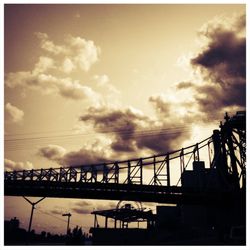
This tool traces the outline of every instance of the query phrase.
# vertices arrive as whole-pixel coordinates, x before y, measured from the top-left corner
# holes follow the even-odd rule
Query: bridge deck
[[[146,185],[105,183],[85,183],[77,182],[33,181],[28,181],[17,180],[13,181],[5,181],[4,196],[23,196],[46,197],[69,198],[101,199],[116,200],[128,200],[150,202],[180,204],[184,203],[195,204],[221,202],[225,202],[228,195],[227,193],[221,193],[216,190],[199,190],[192,188],[185,188],[177,186],[169,186]]]

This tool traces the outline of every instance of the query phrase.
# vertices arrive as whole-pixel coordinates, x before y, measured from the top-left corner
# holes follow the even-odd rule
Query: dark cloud
[[[73,207],[72,206],[71,211],[80,214],[91,214],[95,209],[96,211],[101,210],[114,209],[116,206],[115,202],[110,202],[103,204],[99,204],[94,201],[81,201],[76,203],[75,203]]]
[[[189,88],[194,86],[195,85],[191,82],[182,82],[178,83],[176,87],[178,88],[176,89],[184,89]]]
[[[202,33],[208,38],[208,44],[196,57],[191,60],[191,64],[196,68],[200,69],[204,77],[204,82],[203,86],[189,86],[194,88],[197,93],[195,97],[201,112],[208,114],[208,118],[220,118],[222,115],[225,109],[231,110],[230,109],[236,106],[240,109],[245,109],[246,103],[246,38],[241,31],[245,28],[245,16],[241,16],[229,29],[221,25],[215,28],[211,28],[206,33]]]
[[[173,115],[171,119],[168,118],[171,110],[168,102],[164,100],[161,96],[152,96],[149,100],[154,106],[158,115],[158,119],[153,119],[144,115],[140,112],[132,109],[118,110],[114,110],[107,107],[103,107],[95,110],[89,109],[88,113],[80,117],[80,120],[88,123],[92,123],[97,132],[103,132],[103,129],[108,128],[108,131],[112,132],[112,140],[111,148],[114,153],[137,153],[144,149],[148,149],[155,153],[161,153],[173,150],[175,149],[176,143],[181,141],[185,138],[186,139],[189,134],[183,127],[188,125],[184,125],[184,119],[177,118]],[[176,127],[180,129],[172,129]]]
[[[50,145],[43,147],[38,150],[38,155],[43,157],[49,160],[56,162],[60,165],[67,166],[76,166],[92,164],[107,162],[109,159],[107,155],[108,153],[105,149],[105,148],[98,147],[98,141],[97,141],[92,144],[87,147],[89,148],[85,147],[85,146],[78,150],[69,152],[67,153],[65,149],[63,147],[56,145]],[[103,169],[102,165],[98,166],[96,166],[96,169],[99,170]]]
[[[94,108],[91,107],[88,111],[88,113],[80,117],[80,120],[84,122],[92,123],[97,132],[112,132],[115,137],[111,145],[112,150],[116,151],[125,152],[132,152],[137,149],[135,143],[134,136],[137,130],[140,129],[143,124],[148,124],[150,121],[150,119],[134,109],[130,108],[124,110],[114,109],[109,109],[108,107]]]
[[[66,150],[62,147],[57,145],[48,145],[48,146],[40,148],[38,151],[38,155],[46,158],[53,161],[59,161],[63,155],[64,155]]]
[[[150,149],[155,152],[160,153],[164,153],[169,152],[175,150],[179,148],[181,142],[189,137],[189,131],[188,131],[184,129],[178,129],[180,130],[165,131],[156,133],[150,136],[146,136],[137,138],[137,144],[138,148],[146,148]]]
[[[77,151],[73,151],[69,152],[64,155],[59,159],[59,163],[63,165],[70,166],[74,166],[91,164],[95,164],[104,162],[108,161],[107,155],[106,157],[105,155],[105,151],[103,150],[97,150],[99,151],[94,150],[90,150],[83,147],[79,150]],[[104,166],[100,166],[101,170],[103,167]]]
[[[93,210],[93,201],[88,201],[82,200],[84,201],[80,201],[74,204],[75,205],[71,208],[72,212],[74,212],[80,214],[90,214]]]
[[[63,208],[56,208],[52,210],[49,212],[55,215],[62,215],[63,213]]]
[[[74,212],[78,214],[91,214],[91,213],[93,210],[94,209],[88,208],[89,209],[83,208],[72,208],[72,212]]]
[[[165,100],[162,96],[158,95],[157,96],[153,96],[149,97],[149,102],[151,102],[153,104],[155,109],[157,113],[161,115],[161,114],[168,115],[166,116],[170,115],[171,111],[171,103]]]

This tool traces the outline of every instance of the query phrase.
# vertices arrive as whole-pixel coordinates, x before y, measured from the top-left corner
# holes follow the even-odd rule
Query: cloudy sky
[[[5,170],[13,170],[56,167],[62,165],[74,165],[112,161],[163,153],[195,143],[211,135],[213,129],[217,129],[220,121],[226,111],[233,115],[235,111],[245,109],[246,101],[246,70],[245,5],[190,5],[108,5],[5,5],[5,17],[4,38],[5,44],[4,127],[5,141],[4,164]],[[101,202],[86,200],[56,199],[48,198],[40,203],[34,217],[34,227],[36,231],[47,230],[61,233],[65,231],[62,227],[66,222],[60,220],[62,212],[72,212],[72,223],[88,228],[92,223],[92,217],[88,214],[95,209],[114,207],[116,202]],[[20,197],[5,197],[5,219],[17,216],[25,229],[28,225],[30,206]]]

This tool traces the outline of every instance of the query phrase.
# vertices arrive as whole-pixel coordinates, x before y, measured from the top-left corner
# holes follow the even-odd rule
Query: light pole
[[[71,214],[69,213],[65,214],[62,214],[62,216],[67,216],[68,217],[67,228],[66,235],[68,235],[69,231],[69,226]]]
[[[25,197],[23,196],[24,199],[29,202],[32,206],[32,208],[30,218],[28,232],[28,234],[30,234],[32,222],[34,209],[35,209],[35,205],[42,201],[42,200],[46,198],[46,197],[41,198],[41,199],[36,202],[32,202]]]

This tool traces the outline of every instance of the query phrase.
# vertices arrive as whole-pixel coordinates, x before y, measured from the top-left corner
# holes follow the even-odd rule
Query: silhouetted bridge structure
[[[5,196],[25,196],[93,199],[123,200],[157,202],[162,203],[203,203],[224,202],[228,199],[231,199],[231,195],[245,190],[246,134],[246,121],[245,112],[237,112],[237,114],[231,118],[226,114],[224,124],[221,124],[220,130],[215,130],[212,136],[196,144],[165,154],[157,155],[149,157],[109,163],[86,165],[81,166],[39,169],[5,172],[4,181],[4,192]],[[184,174],[190,164],[196,162],[199,164],[204,158],[209,168],[205,168],[204,173],[208,175],[212,172],[215,173],[219,181],[215,186],[208,182],[198,187],[194,185],[180,185]]]

